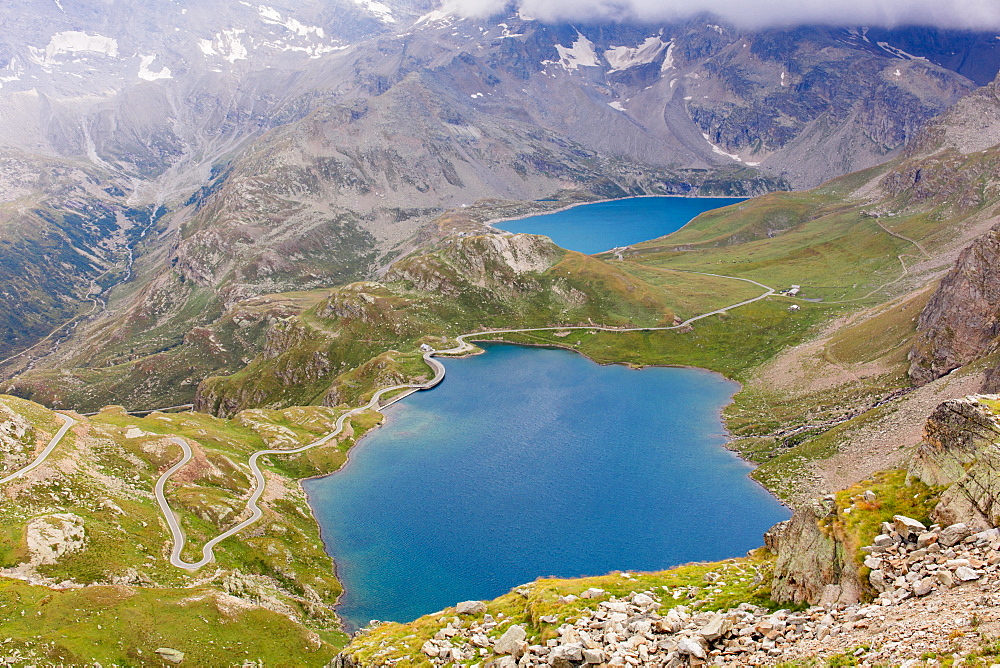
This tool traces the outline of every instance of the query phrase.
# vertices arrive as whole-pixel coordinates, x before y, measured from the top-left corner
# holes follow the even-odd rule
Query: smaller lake
[[[448,373],[441,386],[415,394],[386,410],[387,424],[365,437],[352,451],[350,463],[340,472],[303,483],[345,592],[337,611],[350,628],[364,625],[371,619],[405,622],[468,599],[491,599],[540,576],[602,575],[613,570],[657,570],[687,562],[735,557],[761,545],[763,532],[790,513],[747,475],[752,468],[727,449],[719,412],[739,386],[716,374],[696,369],[604,367],[570,351],[485,343],[486,355],[445,361]]]
[[[703,212],[742,202],[746,198],[664,197],[637,197],[582,205],[549,214],[543,214],[522,219],[497,223],[493,227],[516,233],[541,234],[549,237],[560,247],[588,254],[600,253],[611,249],[657,238],[675,232]]]

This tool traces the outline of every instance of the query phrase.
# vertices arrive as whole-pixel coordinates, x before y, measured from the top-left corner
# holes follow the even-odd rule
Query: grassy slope
[[[761,289],[747,283],[681,272],[633,271],[620,263],[605,262],[577,253],[559,251],[546,242],[538,242],[545,250],[561,255],[547,271],[519,275],[502,266],[490,267],[487,285],[479,285],[465,277],[457,265],[479,237],[461,239],[461,246],[410,259],[397,271],[400,279],[386,285],[364,283],[345,287],[283,327],[281,340],[241,371],[229,377],[209,379],[201,388],[209,411],[229,413],[246,405],[277,406],[295,404],[358,402],[381,385],[424,379],[430,374],[419,358],[419,343],[430,342],[437,347],[461,333],[483,329],[598,323],[613,326],[663,326],[698,313],[696,307],[714,309],[759,295]],[[662,360],[646,357],[646,363],[693,363],[683,354],[672,354]],[[636,342],[614,333],[605,339],[632,345]],[[614,361],[644,361],[640,354],[631,359]],[[653,336],[654,347],[659,349],[660,339]],[[597,347],[584,351],[599,356]],[[434,290],[417,286],[434,284]]]
[[[14,604],[39,618],[27,625],[18,615],[0,614],[0,637],[10,637],[41,652],[43,642],[55,643],[45,656],[136,664],[155,661],[143,653],[164,645],[189,653],[199,665],[217,665],[224,656],[264,658],[268,665],[323,665],[346,640],[331,611],[341,588],[297,479],[338,469],[355,440],[382,419],[376,412],[355,417],[343,437],[326,446],[288,457],[273,456],[261,463],[270,483],[263,500],[264,517],[250,529],[216,547],[216,563],[193,575],[169,565],[170,537],[151,492],[158,475],[180,457],[180,449],[161,438],[167,435],[184,436],[195,450],[195,459],[173,477],[165,492],[189,539],[184,557],[197,560],[202,542],[237,522],[252,484],[245,462],[251,451],[267,447],[294,447],[329,432],[340,410],[327,408],[294,408],[281,411],[248,411],[229,421],[202,414],[157,414],[138,419],[112,407],[71,430],[43,466],[23,481],[8,483],[0,493],[0,565],[53,581],[93,586],[65,594],[0,579],[0,604]],[[31,554],[26,542],[25,525],[56,513],[70,513],[82,521],[87,539],[84,548],[67,552],[54,563],[26,566]],[[29,421],[40,448],[56,430],[57,422],[46,408],[17,398],[0,396],[3,405]],[[65,619],[66,608],[88,611],[73,623]],[[99,634],[98,621],[109,631]]]
[[[0,579],[0,633],[4,655],[15,659],[18,664],[69,665],[90,664],[96,661],[105,665],[160,666],[165,664],[154,652],[164,646],[185,652],[184,664],[204,666],[228,665],[246,660],[262,661],[269,666],[325,666],[336,650],[313,633],[279,613],[258,607],[244,606],[209,587],[152,589],[140,587],[102,586],[73,590],[57,590],[8,579]]]

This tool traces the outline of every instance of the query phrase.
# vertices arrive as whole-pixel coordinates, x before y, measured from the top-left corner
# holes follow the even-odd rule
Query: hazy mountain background
[[[998,34],[934,27],[761,26],[733,14],[726,20],[707,15],[641,16],[640,5],[629,6],[639,21],[574,22],[554,5],[549,23],[530,18],[543,5],[490,8],[411,2],[312,1],[264,4],[217,2],[64,2],[34,0],[13,4],[3,13],[0,43],[0,279],[0,360],[43,341],[28,354],[6,360],[6,375],[35,366],[115,365],[178,345],[193,326],[210,322],[228,306],[252,295],[330,285],[377,275],[390,259],[413,247],[417,232],[445,210],[489,198],[531,200],[563,192],[584,198],[650,193],[758,194],[767,190],[808,187],[836,175],[877,164],[897,154],[922,126],[965,94],[992,80],[1000,66]],[[72,330],[74,343],[55,347]]]

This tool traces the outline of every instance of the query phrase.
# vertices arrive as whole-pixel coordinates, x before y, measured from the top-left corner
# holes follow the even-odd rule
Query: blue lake
[[[604,367],[570,351],[484,343],[487,354],[448,362],[446,380],[435,389],[417,393],[386,410],[387,424],[360,441],[343,471],[303,484],[346,591],[338,611],[349,625],[360,626],[372,619],[405,622],[464,600],[493,598],[537,577],[597,575],[616,570],[657,570],[696,560],[713,560],[736,556],[762,544],[762,533],[790,512],[747,476],[751,468],[727,449],[719,412],[739,386],[718,375],[696,369]]]
[[[513,221],[495,223],[496,228],[512,232],[546,235],[561,247],[588,254],[592,254],[660,237],[675,232],[703,212],[741,202],[745,198],[661,197],[638,197],[583,205],[548,214],[543,214]]]

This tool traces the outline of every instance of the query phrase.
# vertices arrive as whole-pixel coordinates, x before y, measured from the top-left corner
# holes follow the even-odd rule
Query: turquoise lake
[[[304,483],[328,552],[334,557],[345,592],[337,611],[349,626],[362,626],[370,620],[408,621],[464,600],[493,598],[537,577],[599,575],[615,570],[658,570],[686,562],[736,557],[762,544],[762,533],[774,523],[789,518],[790,512],[747,476],[751,468],[728,450],[719,412],[739,386],[718,375],[697,369],[602,366],[570,351],[485,343],[486,355],[445,361],[448,376],[436,389],[416,393],[386,410],[387,423],[360,441],[343,471]]]
[[[512,232],[546,235],[561,247],[588,254],[592,254],[660,237],[675,232],[703,212],[741,202],[745,198],[661,197],[637,197],[583,205],[548,214],[543,214],[513,221],[495,223],[496,228]]]

